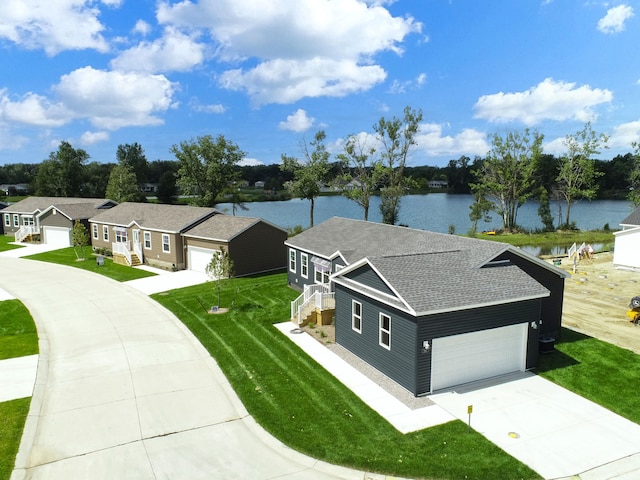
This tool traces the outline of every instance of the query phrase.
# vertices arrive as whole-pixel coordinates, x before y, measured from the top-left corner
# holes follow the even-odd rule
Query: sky
[[[564,139],[590,123],[594,131],[610,136],[607,145],[596,158],[607,159],[632,151],[632,142],[640,141],[640,1],[544,0],[47,0],[1,0],[0,5],[0,163],[40,163],[65,140],[89,153],[91,161],[115,162],[117,145],[137,142],[144,148],[148,161],[174,159],[170,147],[206,135],[222,135],[246,152],[243,164],[279,164],[282,154],[301,157],[301,143],[311,141],[318,130],[325,130],[330,153],[341,153],[347,135],[360,135],[363,142],[372,142],[373,126],[382,118],[402,117],[405,106],[422,110],[423,118],[409,165],[444,166],[452,159],[487,155],[492,135],[532,128],[544,135],[544,152],[559,155],[565,150]]]

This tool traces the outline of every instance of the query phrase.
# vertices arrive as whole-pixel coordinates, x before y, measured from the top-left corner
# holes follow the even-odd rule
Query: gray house
[[[453,386],[517,371],[532,369],[537,365],[540,338],[560,336],[564,279],[569,275],[552,265],[507,244],[335,217],[287,241],[289,284],[305,292],[301,296],[302,303],[318,294],[307,292],[322,290],[333,297],[333,302],[321,303],[328,308],[335,308],[336,341],[417,396]]]

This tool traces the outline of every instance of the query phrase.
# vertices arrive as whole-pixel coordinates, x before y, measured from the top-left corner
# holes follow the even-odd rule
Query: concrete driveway
[[[74,268],[0,256],[0,286],[25,304],[35,319],[40,337],[40,358],[31,406],[12,479],[156,479],[161,478],[184,479],[238,478],[257,479],[327,479],[332,478],[363,479],[367,474],[322,463],[291,450],[264,432],[247,413],[215,362],[184,326],[168,311],[139,291],[126,285]]]

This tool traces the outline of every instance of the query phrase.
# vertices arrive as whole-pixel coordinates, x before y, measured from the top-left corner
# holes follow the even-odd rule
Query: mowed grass
[[[19,300],[8,300],[0,302],[0,360],[34,354],[38,354],[38,341],[36,328],[30,313]],[[5,480],[10,478],[14,465],[26,419],[28,414],[31,398],[29,397],[0,403],[0,480]]]
[[[26,418],[28,414],[31,399],[29,397],[0,403],[0,480],[5,480],[9,479],[15,464],[15,458],[17,454]]]
[[[605,407],[614,412],[640,425],[640,396],[638,392],[638,382],[640,378],[640,356],[630,351],[574,331],[564,328],[561,334],[561,341],[557,344],[554,352],[541,355],[538,364],[538,373],[543,377]]]
[[[94,255],[93,255],[90,247],[86,247],[81,256],[85,258],[79,261],[73,247],[60,249],[28,256],[23,258],[59,264],[83,269],[95,273],[100,274],[121,282],[155,275],[154,273],[114,263],[112,259],[108,257],[104,257],[104,264],[99,266]]]
[[[19,300],[14,299],[0,302],[0,360],[36,354],[38,353],[38,340],[36,328],[33,320],[29,312]]]
[[[212,284],[199,285],[152,296],[175,313],[200,340],[216,360],[249,412],[267,431],[292,448],[324,461],[366,471],[413,478],[524,479],[539,478],[537,474],[474,431],[467,433],[467,426],[463,422],[457,421],[405,435],[401,434],[276,329],[272,324],[288,320],[290,303],[298,294],[287,286],[285,273],[255,278],[233,279],[223,287],[222,307],[229,307],[237,288],[235,304],[227,314],[212,315],[207,313],[208,306],[216,303],[216,290]]]
[[[5,251],[11,250],[19,248],[23,248],[22,246],[18,245],[13,245],[8,242],[14,242],[14,236],[0,235],[0,252]]]

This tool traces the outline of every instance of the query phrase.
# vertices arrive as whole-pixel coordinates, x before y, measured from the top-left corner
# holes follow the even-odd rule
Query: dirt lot
[[[609,253],[598,253],[592,261],[582,260],[573,274],[573,262],[563,258],[561,267],[572,275],[565,282],[564,306],[562,322],[564,326],[631,350],[640,354],[640,327],[634,326],[626,315],[631,298],[640,294],[640,272],[634,272],[614,269],[612,261],[613,255]]]

